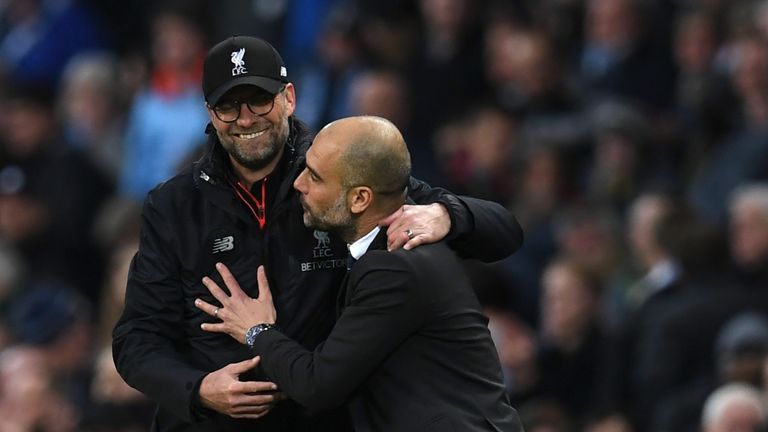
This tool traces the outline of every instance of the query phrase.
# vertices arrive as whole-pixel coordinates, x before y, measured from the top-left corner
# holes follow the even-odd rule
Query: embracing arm
[[[204,283],[222,306],[218,307],[199,299],[195,300],[197,307],[222,321],[214,324],[205,323],[201,326],[205,331],[226,333],[241,343],[251,343],[255,354],[260,356],[263,369],[284,393],[301,404],[313,410],[329,409],[343,404],[354,390],[361,385],[383,360],[425,320],[424,305],[419,286],[407,265],[396,253],[380,253],[374,270],[361,261],[350,276],[348,289],[352,297],[327,340],[312,353],[274,328],[263,331],[248,341],[247,330],[259,324],[275,323],[276,315],[263,266],[258,269],[259,298],[251,298],[244,293],[225,265],[216,265],[231,295],[226,294],[211,278],[204,278]]]
[[[313,352],[307,350],[278,331],[265,331],[256,338],[253,351],[261,356],[263,369],[284,393],[302,405],[314,410],[323,410],[342,405],[356,389],[362,385],[388,355],[398,347],[425,320],[423,303],[413,278],[403,262],[392,254],[381,254],[385,257],[377,261],[375,269],[364,270],[362,275],[350,281],[349,290],[353,290],[351,302],[344,310],[328,339]]]
[[[498,203],[464,196],[457,196],[442,188],[434,188],[421,181],[411,178],[409,189],[409,197],[419,204],[439,203],[447,210],[450,221],[450,230],[446,238],[450,246],[462,257],[478,259],[487,262],[497,261],[506,257],[515,252],[523,243],[523,232],[517,220],[508,210]],[[402,231],[406,222],[402,224],[389,225],[393,230]]]

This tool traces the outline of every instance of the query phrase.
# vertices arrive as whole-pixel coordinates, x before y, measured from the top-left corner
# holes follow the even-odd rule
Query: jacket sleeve
[[[154,205],[151,194],[144,205],[142,213],[142,227],[139,249],[130,266],[123,313],[113,331],[113,357],[118,371],[126,382],[185,421],[194,421],[192,399],[197,397],[196,388],[206,373],[191,366],[180,353],[185,344],[186,337],[181,324],[184,319],[184,298],[176,259],[171,252],[172,232]]]
[[[376,262],[376,268],[368,270],[349,289],[355,290],[349,305],[345,308],[327,340],[313,352],[307,350],[280,332],[273,330],[266,331],[257,337],[254,346],[254,352],[262,357],[262,367],[269,377],[291,398],[312,411],[329,409],[342,405],[357,388],[368,378],[384,359],[425,321],[423,303],[413,277],[402,260],[395,258],[395,254],[384,254],[385,258]]]
[[[510,255],[520,248],[523,242],[523,231],[515,217],[508,210],[498,203],[464,196],[457,196],[442,188],[434,188],[419,180],[411,178],[409,189],[409,198],[418,204],[425,204],[438,202],[444,205],[448,211],[451,222],[451,229],[446,240],[453,249],[463,258],[477,259],[486,262],[498,261]]]

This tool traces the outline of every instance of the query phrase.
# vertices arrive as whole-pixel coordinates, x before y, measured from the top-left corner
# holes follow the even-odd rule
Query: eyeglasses
[[[251,113],[260,116],[264,116],[270,113],[273,109],[277,95],[284,91],[285,86],[282,86],[278,92],[274,95],[263,92],[253,96],[246,100],[224,100],[211,108],[214,112],[217,118],[223,122],[228,123],[233,123],[239,119],[242,105],[245,104]]]

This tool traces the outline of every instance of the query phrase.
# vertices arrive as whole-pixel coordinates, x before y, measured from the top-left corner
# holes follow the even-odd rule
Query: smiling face
[[[235,166],[253,172],[261,170],[278,160],[289,134],[289,117],[293,114],[295,107],[295,96],[293,84],[287,84],[284,90],[276,95],[273,109],[267,114],[262,116],[252,113],[245,103],[239,106],[240,112],[238,119],[230,123],[224,122],[219,119],[209,106],[208,110],[210,119],[220,141]],[[258,94],[265,91],[255,86],[243,85],[234,88],[221,97],[222,101],[229,100],[246,101],[258,98]]]

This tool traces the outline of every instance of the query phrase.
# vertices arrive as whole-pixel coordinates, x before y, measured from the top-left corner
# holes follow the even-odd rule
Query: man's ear
[[[295,89],[292,83],[287,83],[284,92],[286,103],[286,111],[288,115],[292,115],[294,113],[296,105],[296,98]]]
[[[347,198],[350,210],[354,214],[359,214],[366,210],[373,203],[373,192],[371,188],[367,186],[358,186],[352,188],[348,191]]]

